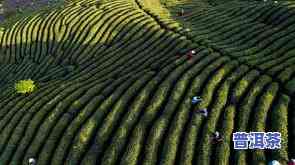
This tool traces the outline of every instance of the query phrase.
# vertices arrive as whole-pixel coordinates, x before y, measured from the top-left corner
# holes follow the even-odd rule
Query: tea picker
[[[218,143],[223,141],[223,137],[217,130],[216,132],[212,133],[212,142],[215,143],[213,144]]]
[[[288,165],[295,165],[295,159],[291,159],[288,163]]]
[[[192,50],[188,52],[187,55],[188,60],[190,60],[196,52],[195,50]]]
[[[180,17],[187,16],[191,15],[191,13],[185,12],[183,8],[181,8],[181,10],[176,14]]]
[[[184,9],[182,8],[180,12],[179,11],[178,16],[184,16],[185,12],[184,14]]]
[[[272,160],[272,161],[267,164],[269,165],[282,165],[276,160]]]
[[[36,165],[36,160],[33,158],[29,158],[29,165]]]
[[[208,116],[208,112],[206,108],[205,108],[203,109],[202,109],[198,111],[196,111],[206,117]]]
[[[196,104],[202,101],[201,97],[199,96],[194,96],[192,100],[192,104]]]

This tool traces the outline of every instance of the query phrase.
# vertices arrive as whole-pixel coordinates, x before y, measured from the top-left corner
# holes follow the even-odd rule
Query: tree
[[[17,93],[23,94],[27,94],[31,93],[36,89],[36,85],[35,85],[33,80],[29,79],[27,80],[22,80],[18,81],[15,85],[15,89]]]

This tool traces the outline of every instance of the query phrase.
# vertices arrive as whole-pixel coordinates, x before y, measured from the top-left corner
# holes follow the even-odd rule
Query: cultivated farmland
[[[271,160],[277,160],[286,165],[288,160],[295,157],[295,1],[279,1],[227,0],[74,0],[65,2],[63,6],[36,12],[19,19],[9,26],[0,29],[0,165],[15,165],[28,164],[28,158],[35,158],[38,165],[93,165],[97,164],[110,165],[152,165],[156,164],[171,165],[220,165],[237,164],[262,165]],[[280,132],[282,136],[281,150],[234,150],[232,136],[234,132],[252,132]],[[15,92],[14,86],[18,81],[32,79],[36,85],[36,89],[27,95]],[[212,143],[211,134],[218,130],[224,137],[222,143]],[[203,100],[198,104],[192,104],[193,96],[200,96]],[[201,109],[207,109],[209,116],[205,117],[196,112]],[[195,53],[190,59],[184,54],[194,49]],[[179,15],[180,11],[184,11],[184,15]]]

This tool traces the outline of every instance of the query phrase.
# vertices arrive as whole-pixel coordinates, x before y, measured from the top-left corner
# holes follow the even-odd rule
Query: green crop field
[[[277,160],[283,164],[295,157],[295,1],[282,1],[226,0],[72,0],[51,8],[19,15],[0,25],[0,165],[27,165],[29,158],[35,158],[38,165],[141,165],[172,164],[187,165],[263,165],[272,160]],[[281,149],[269,150],[234,150],[232,137],[234,132],[281,132]],[[18,93],[14,87],[17,82],[31,79],[35,84],[34,91],[27,94]],[[211,134],[218,130],[223,136],[223,141],[219,143],[212,143]],[[187,52],[193,49],[197,52],[189,61],[185,55],[178,57],[180,53]],[[191,100],[195,96],[200,96],[203,101],[194,106]],[[198,109],[208,109],[208,117],[197,114]],[[186,15],[179,16],[181,9]]]

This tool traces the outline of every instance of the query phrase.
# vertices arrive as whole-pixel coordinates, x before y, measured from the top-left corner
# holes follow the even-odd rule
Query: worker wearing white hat
[[[282,165],[276,160],[272,160],[274,161],[272,161],[267,165]]]
[[[29,165],[36,165],[36,160],[33,158],[29,158]]]

